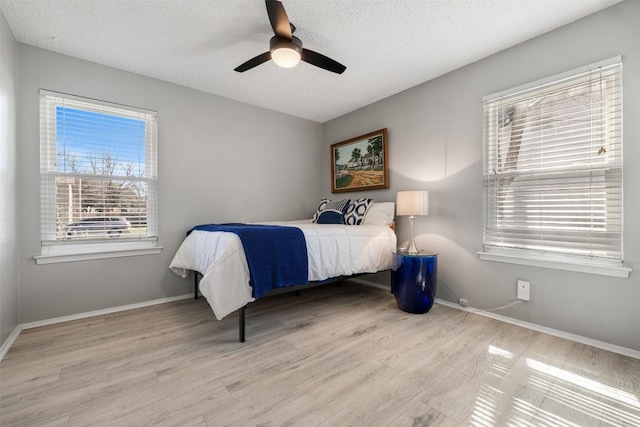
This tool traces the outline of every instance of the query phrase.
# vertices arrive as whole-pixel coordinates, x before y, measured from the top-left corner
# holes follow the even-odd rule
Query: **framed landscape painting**
[[[331,161],[332,193],[380,189],[389,188],[387,146],[387,130],[386,128],[331,145]]]

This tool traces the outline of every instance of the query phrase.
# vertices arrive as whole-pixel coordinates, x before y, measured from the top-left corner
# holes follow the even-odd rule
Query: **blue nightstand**
[[[433,305],[437,287],[437,254],[422,252],[416,254],[393,252],[393,269],[391,277],[392,292],[400,309],[407,312],[419,314],[428,312]]]

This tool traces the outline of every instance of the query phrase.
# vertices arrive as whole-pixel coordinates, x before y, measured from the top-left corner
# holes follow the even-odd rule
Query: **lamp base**
[[[408,250],[404,251],[400,251],[398,252],[403,254],[410,255],[418,255],[422,253],[422,251],[418,250],[414,251]]]
[[[414,221],[415,217],[412,215],[410,216],[409,217],[410,225],[411,239],[409,247],[406,253],[411,254],[417,254],[421,251],[417,249],[414,237]]]

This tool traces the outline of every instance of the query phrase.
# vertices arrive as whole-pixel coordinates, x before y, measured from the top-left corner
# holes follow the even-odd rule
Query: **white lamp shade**
[[[428,215],[429,211],[428,192],[420,190],[418,191],[399,191],[397,194],[397,216],[417,216]]]

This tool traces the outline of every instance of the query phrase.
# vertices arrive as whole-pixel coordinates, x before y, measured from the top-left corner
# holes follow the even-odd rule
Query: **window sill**
[[[45,264],[69,262],[134,256],[158,254],[162,251],[162,247],[157,245],[157,241],[145,241],[141,242],[96,243],[88,244],[56,245],[42,246],[42,254],[34,257],[36,264]]]
[[[490,252],[477,252],[482,260],[524,265],[547,268],[594,274],[622,278],[628,278],[632,268],[624,267],[621,263],[613,264],[581,261],[564,257],[548,255],[523,254],[515,251],[494,251]]]

